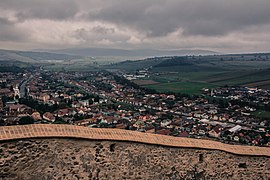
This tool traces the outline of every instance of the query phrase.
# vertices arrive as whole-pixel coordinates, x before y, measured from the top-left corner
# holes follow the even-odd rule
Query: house
[[[81,121],[76,121],[75,124],[81,126],[88,126],[89,125],[97,122],[97,119],[93,118],[88,118],[90,119],[79,120]]]
[[[116,124],[116,128],[119,129],[126,129],[127,126],[125,124],[121,123],[120,124]]]
[[[80,100],[79,103],[84,107],[90,106],[89,105],[89,100]]]
[[[162,129],[157,131],[156,130],[156,134],[166,135],[170,135],[171,131],[168,129]]]
[[[233,140],[238,142],[239,141],[239,137],[238,136],[234,136],[233,139]]]
[[[67,116],[71,114],[70,110],[67,108],[63,109],[60,109],[57,114],[59,117]]]
[[[137,121],[132,125],[138,129],[140,129],[144,127],[145,125],[143,121],[139,120]]]
[[[68,94],[64,94],[61,96],[65,99],[71,99],[71,95],[70,97]]]
[[[36,111],[37,112],[33,112],[31,116],[32,116],[33,119],[37,121],[42,119],[40,113]]]
[[[50,98],[49,102],[52,104],[60,104],[61,100],[61,99],[56,97],[54,98]]]
[[[75,101],[72,102],[72,106],[73,108],[77,108],[81,107],[81,104],[79,102]]]
[[[145,132],[148,133],[155,133],[155,128],[153,127],[149,127],[151,128],[145,128]]]
[[[184,132],[180,132],[178,136],[181,137],[189,137],[189,135],[187,131],[182,131]]]
[[[234,133],[241,130],[242,127],[239,125],[237,125],[233,127],[228,130],[229,132]]]
[[[49,101],[50,97],[48,94],[44,93],[43,93],[37,98],[40,100],[46,103]]]
[[[221,132],[221,128],[220,128],[217,126],[215,126],[212,130],[208,132],[211,137],[219,138],[217,137],[219,137]]]
[[[106,103],[109,101],[106,99],[99,99],[99,104]]]
[[[2,95],[11,96],[12,94],[13,93],[9,90],[11,89],[5,88],[1,88],[0,91],[0,95]]]
[[[87,108],[77,108],[76,110],[78,114],[85,115],[87,110]]]
[[[25,108],[25,106],[23,105],[18,104],[14,104],[9,106],[9,111],[12,112],[23,112]]]
[[[162,127],[167,127],[171,122],[171,120],[163,120],[160,125]]]
[[[107,124],[108,123],[109,124],[114,123],[114,117],[112,116],[108,116],[104,118]]]
[[[43,114],[43,119],[48,121],[53,122],[55,121],[55,118],[53,114],[49,112],[47,112]]]
[[[204,129],[199,129],[198,133],[200,134],[198,135],[205,135],[206,133]]]
[[[3,102],[0,96],[0,109],[1,111],[4,106]]]

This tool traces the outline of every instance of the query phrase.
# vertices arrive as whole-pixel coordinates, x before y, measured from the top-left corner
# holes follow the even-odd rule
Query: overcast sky
[[[128,49],[140,49],[144,48],[155,49],[202,49],[223,52],[261,52],[270,51],[270,0],[133,0],[24,0],[0,0],[0,49],[19,49],[23,50],[30,49],[56,49],[86,47],[121,48]]]

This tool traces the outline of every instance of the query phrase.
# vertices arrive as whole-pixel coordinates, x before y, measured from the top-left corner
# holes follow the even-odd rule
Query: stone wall
[[[39,137],[40,138],[52,137],[79,138],[94,140],[110,140],[123,141],[136,142],[159,145],[174,147],[198,148],[203,149],[220,150],[232,153],[241,155],[264,156],[270,156],[270,148],[265,147],[249,146],[245,146],[224,144],[219,142],[207,140],[175,137],[153,134],[143,133],[131,131],[116,129],[87,128],[78,126],[66,125],[39,124],[38,124],[34,125],[14,126],[4,126],[0,127],[0,141],[7,140],[35,138]]]
[[[37,139],[25,139],[0,142],[0,179],[16,179],[20,180],[29,179],[39,180],[54,179],[137,179],[238,179],[268,179],[270,176],[270,157],[236,155],[222,151],[214,150],[206,150],[190,148],[169,147],[130,142],[92,140],[65,138],[47,138],[45,139],[39,138]]]

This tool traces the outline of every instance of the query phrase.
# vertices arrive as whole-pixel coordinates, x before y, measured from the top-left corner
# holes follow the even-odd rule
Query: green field
[[[162,83],[153,85],[149,85],[143,86],[152,89],[154,89],[160,92],[177,92],[187,94],[197,94],[197,95],[201,94],[202,87],[203,88],[215,88],[216,86],[212,84],[208,83],[196,82],[175,82],[171,83]]]
[[[270,112],[268,111],[255,111],[257,112],[253,112],[252,115],[253,115],[260,118],[270,118]]]
[[[270,70],[261,70],[257,71],[238,71],[240,72],[229,71],[225,72],[211,71],[183,72],[167,74],[158,75],[154,75],[147,79],[155,81],[159,84],[149,85],[145,85],[144,87],[152,88],[158,91],[163,91],[161,92],[168,91],[179,92],[191,94],[198,94],[202,88],[211,88],[228,85],[232,86],[233,85],[240,85],[252,87],[269,88],[270,86]]]
[[[128,61],[114,64],[111,68],[133,74],[140,69],[147,69],[149,72],[149,77],[142,79],[146,82],[157,82],[157,84],[143,84],[143,86],[163,92],[169,91],[193,94],[199,94],[202,88],[210,88],[228,85],[231,86],[245,86],[265,88],[270,89],[270,54],[244,54],[242,55],[231,55],[197,56],[167,57],[161,57],[153,58],[137,61]]]

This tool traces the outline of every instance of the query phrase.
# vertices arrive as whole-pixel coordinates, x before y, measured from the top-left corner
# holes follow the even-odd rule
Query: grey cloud
[[[89,32],[89,31],[84,28],[81,28],[77,29],[77,30],[73,32],[73,37],[77,38],[75,39],[84,40],[89,40],[89,34],[88,36]]]
[[[27,33],[23,31],[16,28],[15,27],[14,23],[13,23],[6,19],[0,17],[0,41],[21,41],[26,40],[26,35]]]
[[[114,33],[115,31],[115,29],[113,28],[109,28],[100,26],[96,26],[92,28],[91,31],[95,33],[108,34]]]
[[[145,1],[140,0],[138,1],[110,1],[111,6],[107,6],[94,14],[90,14],[90,18],[114,23],[124,25],[128,27],[135,28],[146,33],[149,36],[164,36],[178,29],[183,29],[185,35],[201,35],[210,36],[223,35],[232,31],[240,30],[246,27],[266,24],[270,22],[270,11],[268,10],[270,6],[270,0],[245,0],[244,2],[241,0],[228,0],[224,1],[210,0],[178,0],[156,1],[155,0]]]
[[[0,7],[3,9],[8,9],[15,12],[16,15],[19,20],[36,19],[42,19],[61,20],[66,19],[73,18],[79,10],[78,5],[72,0],[19,0],[21,1],[13,0],[9,0],[7,1],[0,1]]]
[[[35,19],[44,19],[59,20],[72,19],[78,14],[88,12],[88,19],[90,23],[93,21],[102,21],[106,23],[113,23],[119,26],[123,26],[140,31],[150,37],[155,37],[164,36],[179,29],[183,30],[183,35],[194,35],[213,36],[222,35],[248,27],[253,26],[257,26],[270,23],[270,12],[268,9],[270,6],[270,0],[225,0],[221,1],[213,0],[140,0],[133,1],[119,0],[77,0],[45,0],[10,0],[6,1],[0,1],[0,9],[9,9],[15,12],[18,20]],[[79,20],[83,20],[86,15],[82,15]]]
[[[0,17],[0,25],[10,25],[14,23],[11,23],[8,19]]]
[[[75,37],[77,39],[87,41],[98,41],[106,39],[114,42],[121,41],[127,41],[129,37],[116,33],[116,31],[114,28],[108,27],[104,27],[99,25],[92,28],[80,28],[73,32],[73,37]]]
[[[170,48],[174,49],[187,47],[192,48],[224,49],[231,50],[238,48],[255,49],[266,48],[270,50],[270,44],[267,37],[270,30],[270,0],[137,0],[133,1],[123,0],[0,0],[0,46],[4,47],[7,41],[11,41],[15,44],[19,41],[34,47],[38,44],[41,46],[60,45],[66,46],[75,44],[79,46],[99,46],[94,42],[103,42],[119,48],[132,48],[136,46],[140,48]],[[65,39],[56,45],[50,42],[56,39]]]

